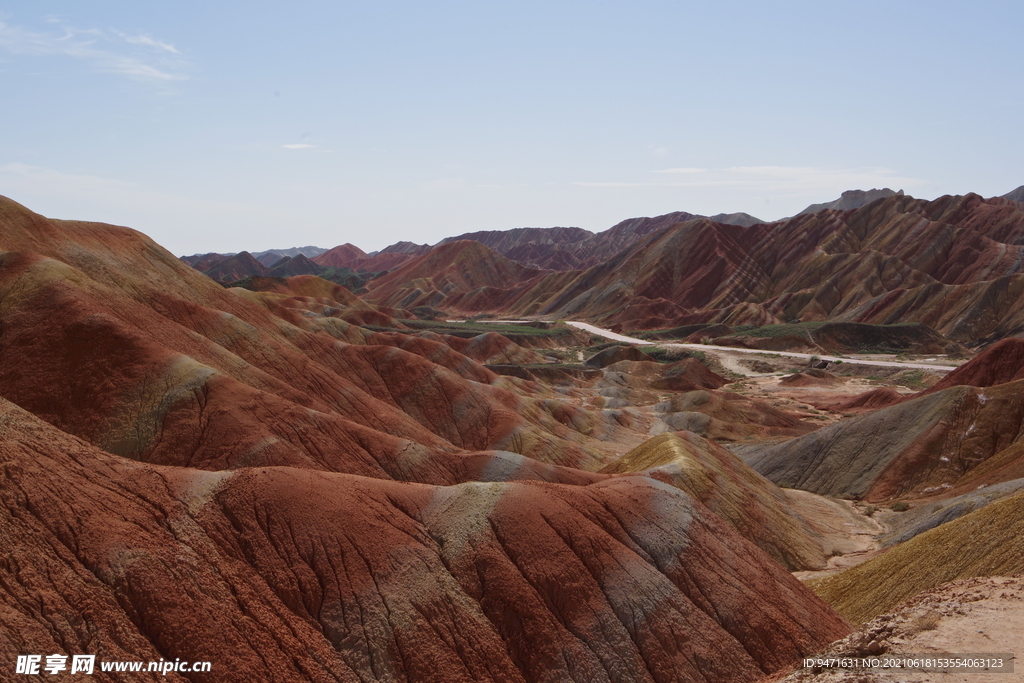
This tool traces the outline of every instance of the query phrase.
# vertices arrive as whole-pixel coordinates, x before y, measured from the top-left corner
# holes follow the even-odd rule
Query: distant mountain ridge
[[[578,227],[560,227],[544,228],[530,227],[470,232],[444,238],[432,247],[460,240],[473,240],[481,243],[501,254],[528,267],[563,271],[590,267],[641,237],[676,223],[703,218],[723,224],[747,227],[766,222],[744,212],[724,213],[708,216],[681,211],[659,216],[627,219],[606,230],[595,233]],[[284,257],[304,256],[321,265],[352,268],[361,272],[389,270],[401,264],[405,257],[424,254],[431,249],[432,245],[401,241],[379,250],[367,253],[355,245],[345,244],[329,249],[313,246],[274,249],[251,253],[252,257],[266,267],[273,266]],[[894,191],[889,188],[867,190],[847,190],[837,200],[809,205],[796,216],[828,210],[848,211],[861,208],[879,199],[905,195],[903,190]],[[197,254],[179,257],[182,261],[205,273],[219,261],[238,255],[234,252]],[[1001,197],[1015,202],[1024,202],[1024,184]],[[391,258],[374,260],[384,254],[392,254]]]
[[[877,200],[904,194],[903,190],[894,191],[888,188],[867,190],[851,190],[843,192],[840,198],[831,202],[815,204],[809,206],[797,215],[815,213],[825,210],[849,210],[858,209]]]
[[[253,258],[265,266],[272,266],[285,257],[293,257],[301,255],[310,258],[317,256],[327,251],[327,249],[313,246],[306,246],[283,249],[273,249],[249,253]],[[206,269],[195,265],[211,260],[219,260],[237,255],[240,252],[220,253],[212,252],[204,254],[197,254],[179,257],[182,261],[200,270]]]
[[[350,268],[359,272],[380,272],[394,269],[413,256],[421,255],[433,248],[456,241],[469,240],[478,242],[508,258],[530,268],[565,271],[590,267],[611,256],[641,237],[679,222],[698,219],[705,216],[680,211],[658,216],[627,219],[606,230],[596,233],[577,227],[557,227],[547,228],[531,227],[477,231],[444,238],[433,246],[405,241],[398,242],[378,251],[367,253],[355,245],[347,243],[328,249],[312,246],[270,250],[251,253],[252,258],[264,266],[273,267],[285,257],[305,256],[318,265],[337,268]],[[220,261],[238,256],[238,253],[207,253],[181,257],[182,261],[207,274]],[[738,212],[706,217],[715,222],[748,227],[765,222],[749,214]]]
[[[736,212],[732,213],[721,213],[709,217],[710,220],[720,223],[743,226],[746,227],[766,222],[758,218],[743,212]]]
[[[513,275],[510,264],[523,262],[483,245],[468,258],[441,249],[474,241],[464,240],[439,246],[367,286],[368,301],[390,307],[428,306],[461,314],[491,314],[586,320],[623,329],[665,329],[691,324],[764,325],[804,321],[856,322],[873,324],[924,323],[953,341],[971,345],[1020,333],[1024,320],[1024,206],[1003,198],[985,199],[975,194],[921,200],[889,190],[889,196],[851,210],[829,209],[753,226],[730,225],[680,212],[658,217],[632,219],[572,244],[575,262],[592,265],[570,269],[536,268]],[[512,253],[505,234],[484,235]],[[500,268],[508,277],[487,280],[487,268]],[[868,193],[858,193],[854,201],[866,201]]]
[[[955,342],[971,345],[992,341],[1024,331],[1024,204],[1012,200],[1022,189],[988,200],[976,194],[922,200],[886,188],[843,192],[841,199],[814,206],[792,218],[766,223],[745,215],[732,215],[730,223],[683,212],[627,219],[600,233],[569,227],[481,231],[445,239],[433,247],[404,242],[371,255],[347,243],[315,257],[282,262],[270,275],[316,274],[357,291],[370,303],[403,310],[423,306],[463,315],[483,313],[586,320],[623,329],[665,329],[693,324],[752,325],[823,321],[887,324],[914,322],[925,324]],[[226,285],[249,276],[267,277],[269,269],[244,252],[230,257],[196,256],[193,265]]]
[[[1014,190],[1002,196],[1002,198],[1009,199],[1013,201],[1020,202],[1024,202],[1024,184]]]

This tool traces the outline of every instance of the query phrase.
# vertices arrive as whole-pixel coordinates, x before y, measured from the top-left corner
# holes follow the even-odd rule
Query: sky
[[[945,194],[1003,195],[1024,183],[1023,3],[930,1],[762,2],[619,1],[313,2],[0,1],[0,193],[45,216],[123,224],[145,232],[177,255],[314,245],[328,248],[348,241],[370,252],[402,239],[426,244],[467,231],[559,226],[603,230],[626,218],[684,211],[708,215],[741,211],[771,221],[838,197],[843,190],[890,187],[927,200]]]

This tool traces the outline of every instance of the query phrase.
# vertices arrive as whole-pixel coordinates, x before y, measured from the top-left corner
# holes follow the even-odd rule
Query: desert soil
[[[971,654],[1024,653],[1024,577],[979,577],[951,582],[909,600],[892,612],[875,618],[847,637],[832,644],[821,656],[871,656],[879,654]],[[784,677],[776,676],[766,680],[782,683],[1004,683],[1024,680],[1024,664],[1016,660],[1014,673],[893,671],[871,670],[828,670],[798,669]]]
[[[833,499],[800,490],[790,489],[785,491],[793,509],[816,531],[825,538],[826,546],[831,548],[833,553],[826,568],[821,570],[793,572],[798,579],[805,580],[831,574],[857,565],[875,556],[881,550],[877,539],[888,531],[887,527],[872,515],[867,514],[869,507],[852,501]]]

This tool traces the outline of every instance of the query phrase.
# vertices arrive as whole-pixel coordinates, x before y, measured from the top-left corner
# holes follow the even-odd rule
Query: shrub
[[[917,632],[937,629],[942,616],[936,611],[930,610],[922,614],[918,615],[912,620],[911,627],[912,631]]]

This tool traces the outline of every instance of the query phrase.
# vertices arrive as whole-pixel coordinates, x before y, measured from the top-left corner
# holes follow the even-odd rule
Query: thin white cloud
[[[187,64],[179,57],[180,53],[173,45],[144,35],[130,36],[115,30],[81,29],[48,17],[46,22],[56,24],[62,29],[62,33],[36,31],[0,21],[0,49],[10,54],[30,57],[65,56],[88,64],[99,71],[123,75],[140,81],[163,82],[186,80],[188,76],[184,72]]]
[[[733,173],[758,176],[777,177],[792,177],[810,174],[835,173],[836,171],[817,169],[810,167],[761,166],[743,166],[741,167],[731,167],[723,170]],[[874,170],[885,171],[885,169],[876,169]]]
[[[618,182],[596,182],[577,181],[569,183],[571,184],[569,185],[587,187],[639,187],[662,186],[671,185],[668,183],[640,183]]]
[[[282,145],[282,148],[287,149],[295,150],[302,149],[310,149],[315,148],[315,145],[302,143],[298,143],[296,144],[288,144]]]
[[[147,46],[162,51],[168,52],[174,54],[180,54],[180,51],[170,44],[165,42],[154,39],[146,35],[130,36],[117,31],[113,32],[126,42],[130,44]]]
[[[685,168],[671,168],[653,171],[654,173],[680,175],[681,174],[691,174],[706,173],[708,169],[700,168]]]

